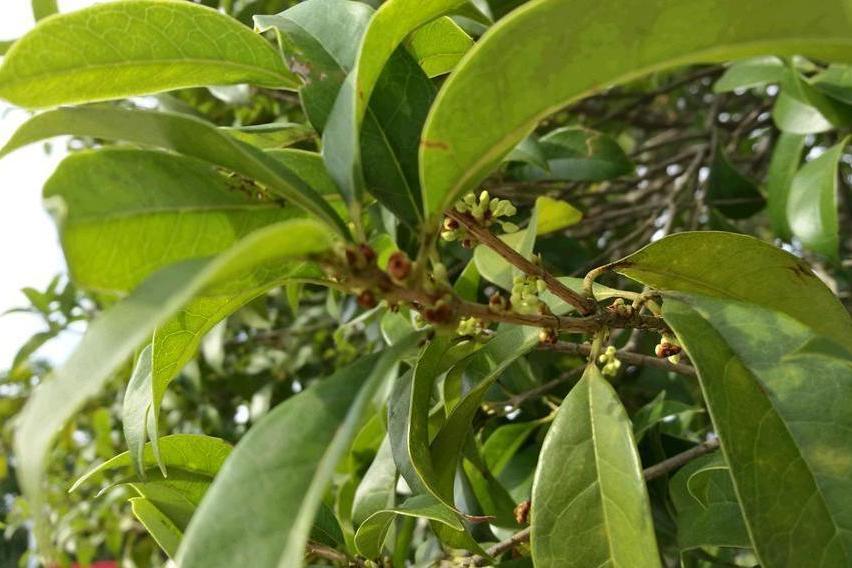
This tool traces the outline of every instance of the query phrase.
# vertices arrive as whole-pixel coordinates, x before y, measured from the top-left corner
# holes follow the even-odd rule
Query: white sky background
[[[54,169],[64,153],[65,143],[60,140],[52,145],[52,152],[47,156],[42,145],[37,144],[18,150],[0,161],[0,313],[10,308],[28,305],[20,289],[29,286],[43,290],[55,274],[66,270],[53,223],[41,206],[41,189],[44,182]],[[0,317],[0,369],[8,368],[16,351],[25,340],[45,327],[38,316],[27,314],[11,314]],[[2,0],[2,15],[0,19],[0,39],[13,39],[21,36],[34,25],[29,0]],[[0,101],[0,146],[8,139],[17,127],[28,118],[29,114]],[[48,344],[38,353],[56,361],[64,359],[75,342],[73,337],[64,337]],[[94,0],[58,0],[60,11],[65,12],[93,4]]]

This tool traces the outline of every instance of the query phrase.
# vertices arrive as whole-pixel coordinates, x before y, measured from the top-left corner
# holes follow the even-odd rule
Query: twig
[[[617,358],[627,364],[641,366],[654,367],[677,373],[682,375],[694,377],[696,374],[695,369],[691,366],[678,363],[672,363],[667,360],[648,355],[644,355],[629,351],[623,350],[619,350],[616,354]],[[581,356],[588,356],[591,350],[590,345],[561,341],[551,345],[545,344],[540,344],[539,349],[551,350],[564,353]]]
[[[661,476],[679,467],[696,458],[711,452],[719,448],[720,444],[718,438],[701,443],[690,449],[643,470],[643,478],[647,481]],[[531,528],[527,527],[507,539],[496,544],[486,550],[488,556],[495,557],[514,548],[518,545],[529,540]],[[473,566],[488,566],[488,559],[480,556],[472,556],[468,565]]]
[[[351,558],[347,555],[335,549],[313,542],[309,542],[306,547],[306,556],[313,556],[333,562],[344,564],[347,566],[363,567],[367,565],[361,560],[356,558]]]
[[[542,279],[552,293],[564,301],[578,309],[581,314],[593,313],[595,309],[595,304],[567,287],[542,267],[531,262],[506,244],[489,230],[479,224],[470,216],[451,209],[446,214],[459,223],[480,243],[492,249],[507,261],[527,274],[536,276]]]

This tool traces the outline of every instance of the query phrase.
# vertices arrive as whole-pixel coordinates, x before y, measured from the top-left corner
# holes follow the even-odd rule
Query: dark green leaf
[[[852,396],[852,355],[787,315],[745,303],[686,294],[666,297],[662,313],[679,338],[698,371],[704,397],[724,451],[738,499],[761,566],[811,566],[817,558],[819,566],[845,565],[852,556],[852,533],[848,530],[852,505],[852,442],[848,434],[852,426],[852,406],[846,403]]]
[[[764,208],[766,201],[754,182],[744,176],[731,165],[720,144],[716,149],[708,181],[706,200],[709,205],[714,207],[727,217],[733,219],[744,219],[750,217]]]
[[[689,549],[704,546],[720,546],[744,548],[750,548],[751,544],[727,466],[724,461],[724,457],[717,453],[696,459],[683,467],[673,476],[669,484],[669,493],[677,514],[677,540],[681,549]]]
[[[296,81],[274,49],[262,38],[232,19],[214,10],[187,2],[148,0],[128,0],[123,2],[97,5],[44,20],[22,38],[9,50],[0,69],[0,97],[20,106],[35,108],[107,100],[194,86],[252,83],[268,87],[294,88]]]
[[[538,140],[548,166],[545,170],[533,165],[523,167],[515,174],[522,179],[537,180],[595,181],[601,181],[628,174],[634,170],[633,164],[616,141],[605,134],[581,127],[563,127],[550,132]]]
[[[31,0],[32,11],[35,21],[38,21],[48,16],[58,13],[58,9],[57,0]]]
[[[531,511],[531,542],[534,564],[539,567],[646,566],[661,567],[646,489],[629,419],[613,388],[592,363],[586,370],[583,377],[564,400],[544,441],[533,487]]]

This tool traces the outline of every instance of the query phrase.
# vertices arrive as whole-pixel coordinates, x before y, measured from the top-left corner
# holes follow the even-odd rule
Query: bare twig
[[[631,365],[655,367],[683,375],[692,377],[696,376],[695,369],[691,366],[678,363],[672,363],[667,360],[648,355],[644,355],[624,350],[619,350],[615,355],[623,362]],[[561,341],[551,345],[543,344],[538,347],[541,349],[546,349],[579,356],[588,356],[591,350],[589,345]]]
[[[567,287],[542,267],[528,260],[506,244],[489,230],[479,224],[470,216],[451,209],[447,212],[448,216],[458,222],[480,243],[492,249],[507,261],[527,274],[539,277],[544,281],[550,291],[559,298],[578,309],[581,314],[593,313],[595,309],[595,304]]]

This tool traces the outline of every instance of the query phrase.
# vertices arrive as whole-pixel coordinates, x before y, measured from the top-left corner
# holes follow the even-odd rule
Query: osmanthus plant
[[[653,566],[756,562],[765,567],[848,566],[852,560],[852,322],[842,303],[812,270],[809,259],[843,286],[844,237],[837,179],[852,116],[852,3],[848,0],[630,0],[619,2],[533,0],[507,12],[500,2],[387,0],[377,8],[346,0],[306,0],[271,16],[224,2],[221,10],[175,0],[125,0],[47,17],[10,47],[0,68],[0,98],[38,112],[13,135],[0,154],[59,135],[79,137],[91,147],[66,158],[44,187],[45,199],[56,215],[72,281],[107,304],[68,361],[35,390],[15,425],[15,469],[32,509],[44,556],[51,554],[43,484],[50,447],[65,424],[132,359],[122,419],[128,449],[76,482],[131,485],[133,513],[180,567],[301,566],[308,560],[339,565]],[[282,286],[296,307],[300,291],[321,286],[358,300],[360,322],[375,321],[379,332],[366,353],[273,408],[233,447],[217,438],[177,433],[160,437],[160,409],[169,384],[197,353],[203,335],[236,311]],[[143,106],[136,97],[196,87],[226,96],[287,98],[297,91],[303,121],[218,126],[177,97],[160,94]],[[642,137],[642,148],[623,151],[635,129],[653,130],[653,118],[632,112],[681,86],[716,76],[715,94],[697,102],[708,120],[672,123],[696,103],[685,97],[669,107],[662,123],[680,134]],[[719,100],[773,83],[781,88],[748,111],[721,119]],[[617,90],[670,68],[709,63],[667,90]],[[680,145],[686,150],[632,178],[635,158]],[[609,92],[624,98],[592,130],[585,120]],[[766,242],[774,234],[755,220],[767,201],[772,230],[797,256]],[[734,157],[752,140],[756,157],[748,176]],[[638,405],[635,378],[641,372],[652,401]],[[578,250],[583,238],[599,245],[596,253]],[[823,150],[801,167],[803,149]],[[718,64],[740,60],[718,77]],[[765,189],[749,178],[764,173]]]

